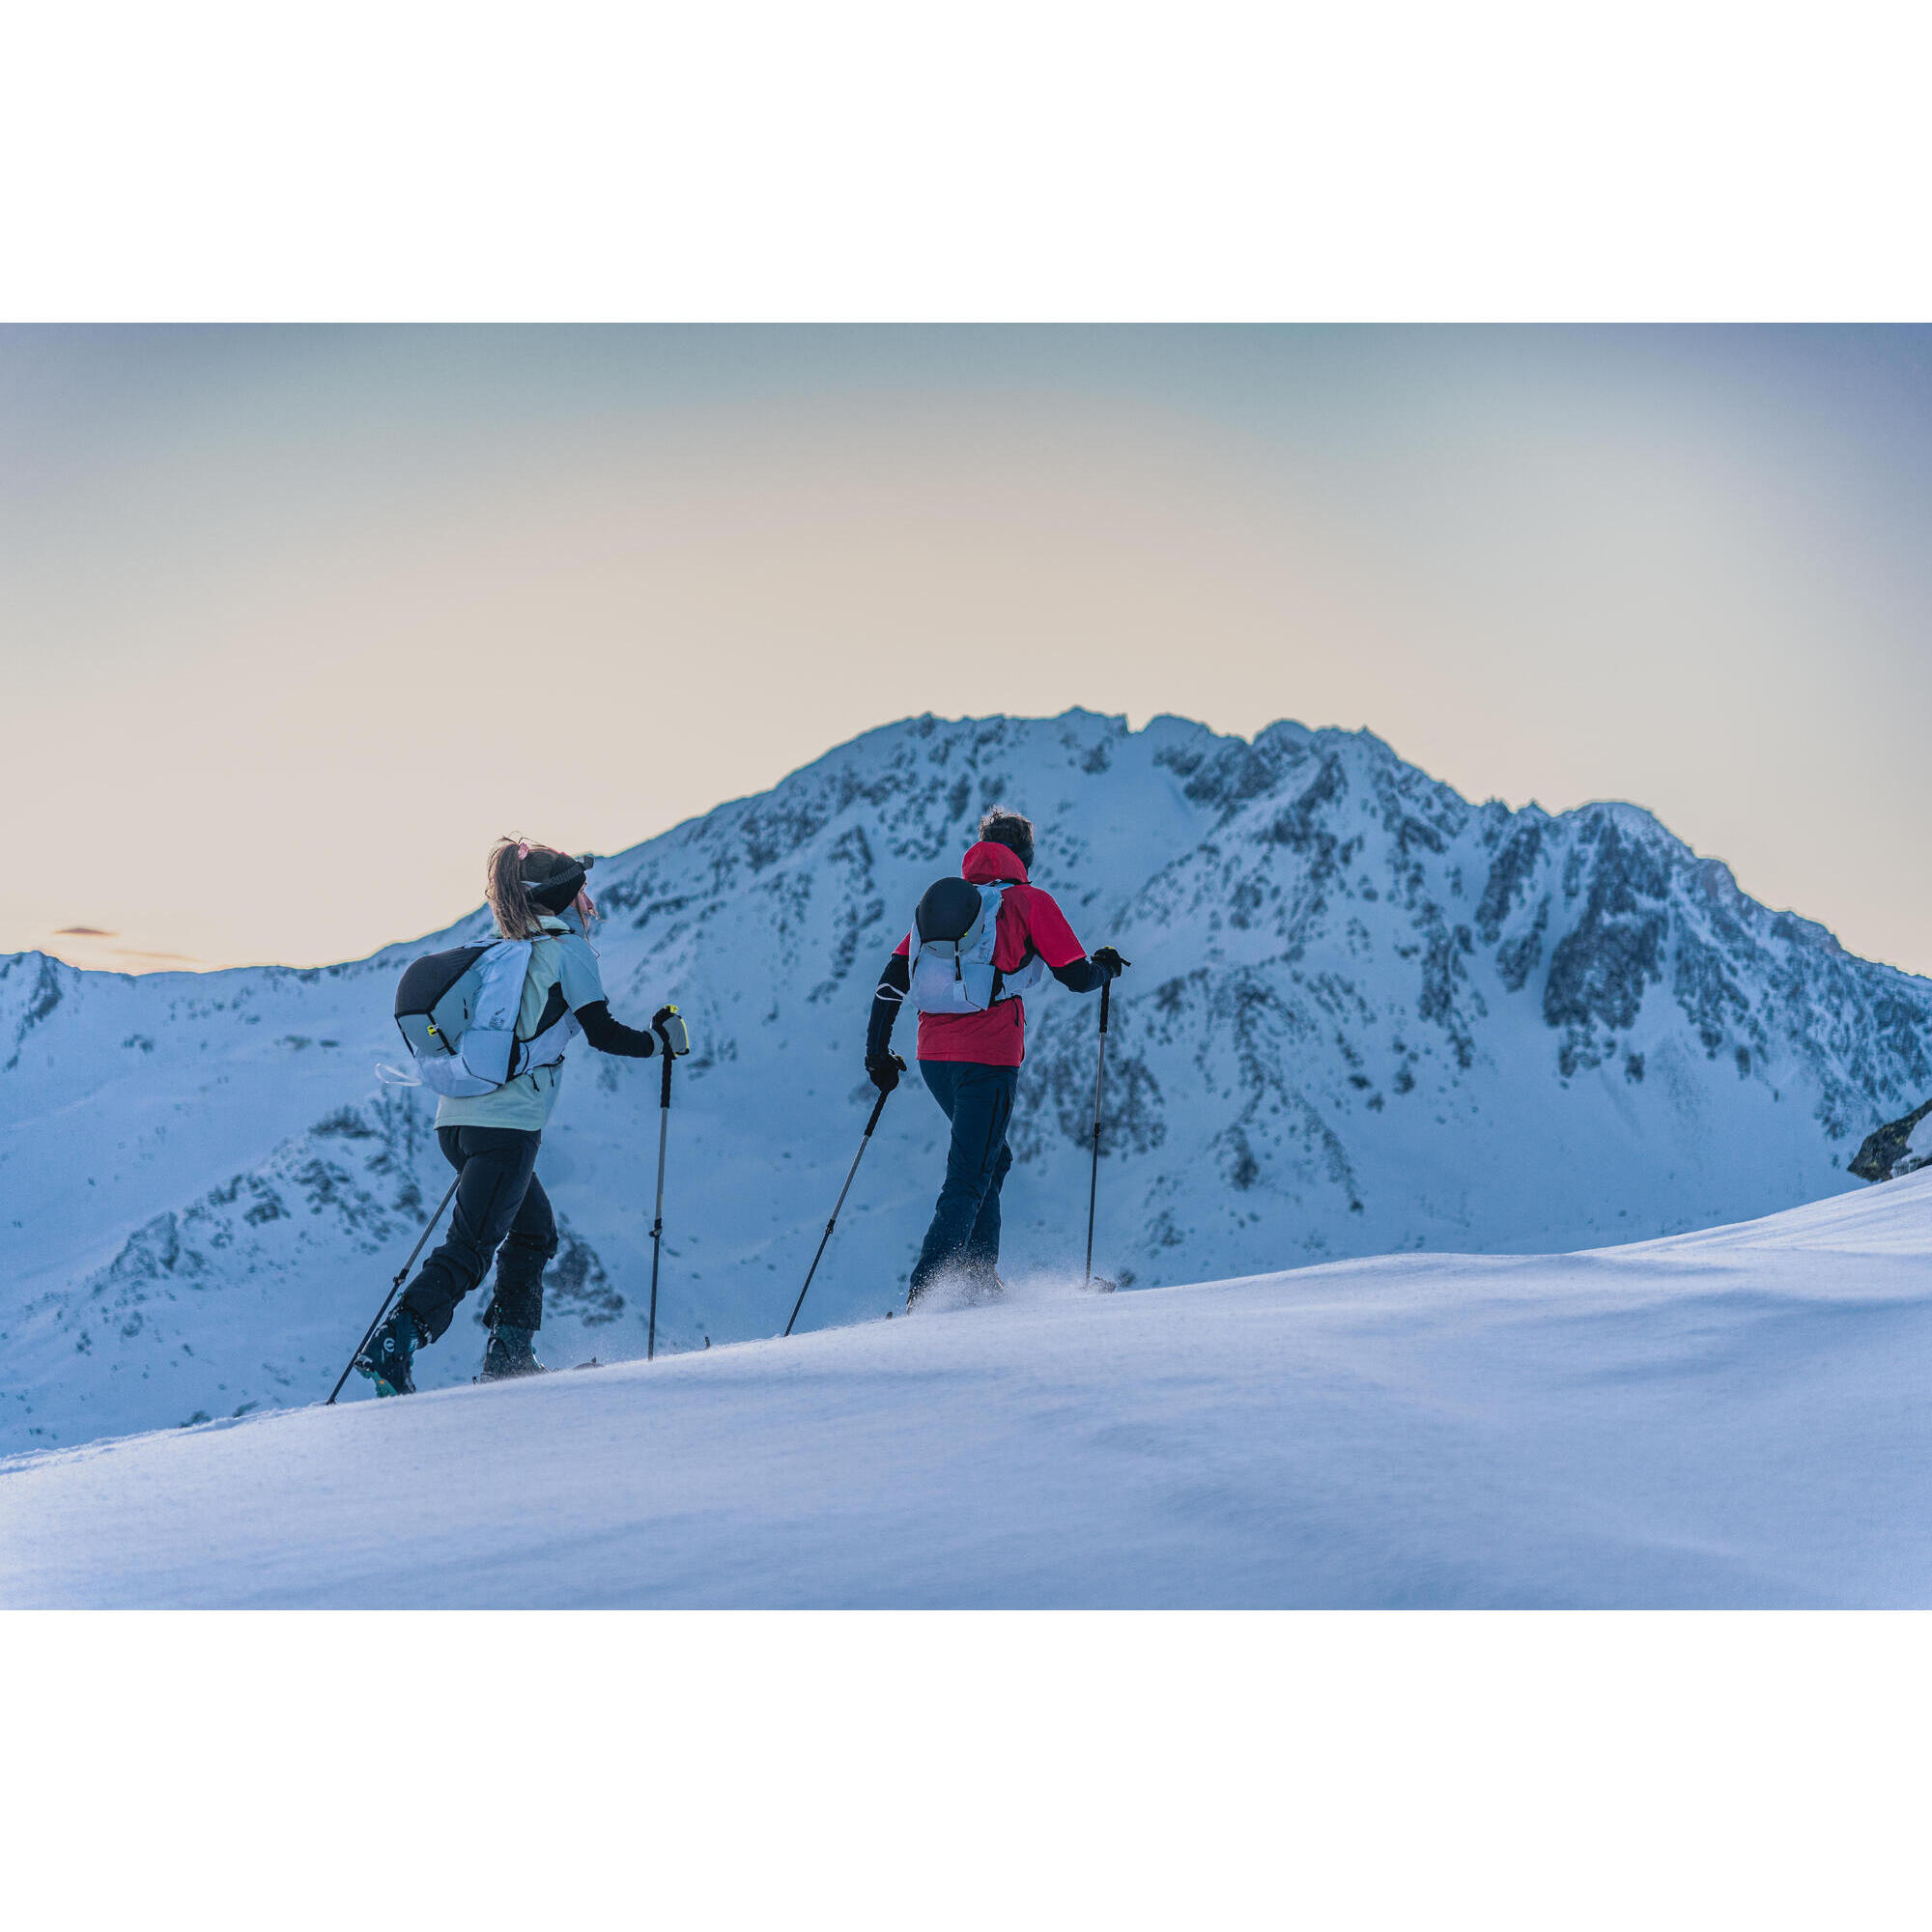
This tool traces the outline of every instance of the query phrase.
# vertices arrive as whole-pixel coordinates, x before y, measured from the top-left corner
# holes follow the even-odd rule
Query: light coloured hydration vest
[[[397,994],[396,1018],[423,1084],[441,1095],[469,1099],[493,1093],[511,1079],[561,1061],[575,1023],[559,998],[549,1003],[532,1038],[517,1037],[519,1012],[535,941],[524,939],[449,950],[415,961],[405,974]]]
[[[980,896],[978,914],[958,936],[923,933],[918,910],[910,926],[909,999],[918,1012],[952,1014],[983,1012],[995,1005],[1020,997],[1041,982],[1049,969],[1036,953],[1011,973],[1001,973],[994,965],[1000,907],[1008,886],[1004,883],[978,885],[960,881]]]

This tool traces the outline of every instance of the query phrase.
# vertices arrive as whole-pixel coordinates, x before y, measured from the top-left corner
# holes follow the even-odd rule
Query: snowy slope
[[[0,1464],[0,1604],[242,1605],[1926,1605],[1932,1598],[1932,1182],[1930,1173],[1750,1224],[1653,1243],[1557,1257],[1403,1256],[1108,1298],[1041,1289],[1016,1306],[949,1311],[538,1380],[176,1430]]]
[[[1763,908],[1634,807],[1597,806],[1561,816],[1470,805],[1369,736],[1276,724],[1249,744],[1170,717],[1144,729],[1077,711],[1058,720],[912,721],[867,734],[781,782],[598,866],[606,979],[622,1018],[675,997],[691,1015],[700,1051],[681,1068],[671,1147],[661,1345],[684,1350],[780,1329],[870,1098],[857,1067],[872,980],[923,886],[954,865],[984,804],[1009,798],[1041,824],[1040,875],[1090,945],[1112,938],[1135,963],[1121,990],[1099,1233],[1106,1264],[1143,1287],[1419,1247],[1546,1252],[1729,1221],[1838,1192],[1861,1135],[1932,1093],[1932,984],[1848,956],[1821,927]],[[374,1063],[398,1054],[388,1011],[398,970],[417,951],[479,929],[479,921],[342,967],[134,978],[77,972],[31,954],[0,961],[0,1449],[25,1448],[307,1401],[327,1387],[446,1179],[412,1096],[377,1089]],[[539,1165],[567,1225],[544,1339],[554,1361],[641,1351],[657,1073],[578,1051]],[[1050,1270],[1078,1259],[1096,1007],[1051,986],[1034,1000],[1007,1216],[1012,1262]],[[805,1315],[808,1327],[878,1316],[897,1298],[938,1180],[941,1117],[916,1084],[892,1101]],[[421,1365],[426,1385],[468,1378],[481,1340],[467,1320]]]

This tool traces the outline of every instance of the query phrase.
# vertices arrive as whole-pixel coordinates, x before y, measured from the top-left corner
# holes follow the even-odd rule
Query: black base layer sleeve
[[[1069,990],[1077,994],[1083,994],[1096,990],[1106,983],[1109,976],[1103,968],[1096,966],[1091,957],[1083,956],[1067,965],[1051,968],[1054,978]]]
[[[888,961],[877,987],[868,1021],[865,1059],[869,1064],[890,1052],[893,1032],[901,1003],[910,986],[909,958],[895,952]]]
[[[598,1001],[578,1009],[576,1016],[589,1044],[595,1049],[613,1056],[643,1059],[652,1057],[659,1049],[655,1034],[627,1027],[612,1017],[607,1001]]]

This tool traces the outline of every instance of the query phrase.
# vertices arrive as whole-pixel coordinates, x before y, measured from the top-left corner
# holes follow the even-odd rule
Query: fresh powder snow
[[[953,1309],[592,1371],[179,1429],[0,1463],[0,1604],[11,1605],[1632,1606],[1926,1605],[1932,1598],[1932,1172],[1759,1221],[1664,1240],[1554,1257],[1399,1256],[1108,1297],[1036,1280],[1006,1304]]]

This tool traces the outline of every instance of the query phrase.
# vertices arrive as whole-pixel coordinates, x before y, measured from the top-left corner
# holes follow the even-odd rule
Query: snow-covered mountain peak
[[[1246,741],[1170,716],[1142,727],[1077,710],[1053,719],[913,719],[866,733],[781,781],[598,864],[605,980],[620,1016],[677,999],[699,1042],[674,1096],[661,1345],[683,1348],[779,1329],[866,1117],[860,1051],[873,980],[924,885],[954,868],[988,804],[1012,803],[1040,828],[1036,871],[1089,946],[1111,940],[1135,963],[1117,992],[1099,1226],[1109,1267],[1148,1284],[1409,1248],[1567,1249],[1739,1219],[1843,1189],[1847,1143],[1932,1093],[1932,984],[1846,954],[1821,926],[1760,905],[1637,807],[1476,807],[1369,734],[1278,723]],[[334,967],[127,979],[23,955],[0,962],[0,1236],[6,1239],[0,1443],[43,1442],[325,1391],[442,1182],[420,1097],[378,1091],[372,1067],[398,1055],[389,1002],[408,957],[484,928],[480,911],[443,934]],[[544,1340],[562,1358],[640,1347],[656,1074],[576,1051],[540,1163],[576,1243]],[[1009,1202],[1009,1257],[1015,1268],[1077,1264],[1084,1224],[1095,1008],[1050,986],[1033,999]],[[805,1317],[809,1324],[881,1315],[895,1300],[938,1180],[943,1122],[914,1082],[891,1102]],[[466,1342],[430,1358],[451,1378],[473,1370]]]

